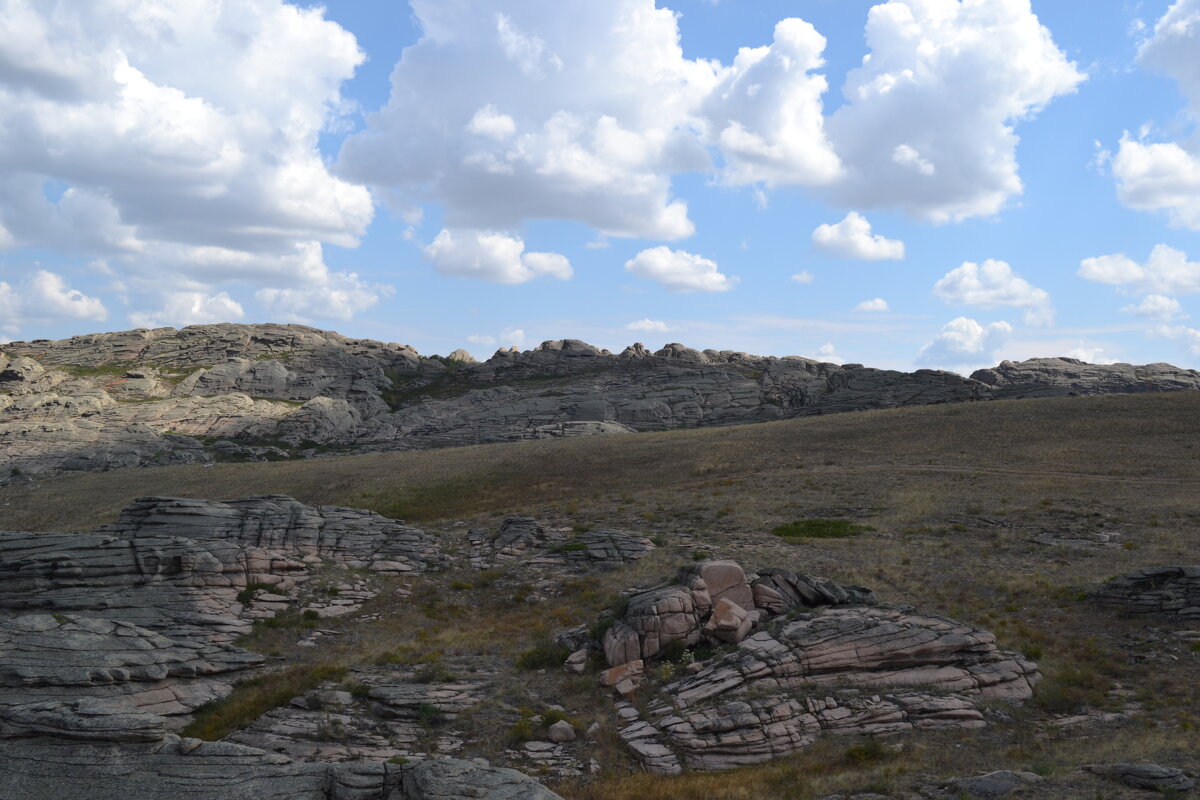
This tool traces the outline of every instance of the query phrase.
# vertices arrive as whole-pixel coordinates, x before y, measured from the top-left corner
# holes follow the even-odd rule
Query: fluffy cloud
[[[1069,357],[1093,364],[1111,364],[1118,363],[1118,360],[1107,356],[1104,346],[1098,345],[1091,345],[1080,339],[1080,343],[1065,354]]]
[[[811,73],[822,66],[826,40],[810,23],[793,17],[777,23],[772,45],[740,49],[730,68],[720,71],[720,79],[700,110],[711,141],[719,147],[726,160],[723,176],[728,182],[737,184],[792,185],[817,186],[832,183],[841,173],[841,165],[825,133],[821,96],[829,88],[825,76]]]
[[[959,317],[946,324],[933,340],[920,349],[916,360],[918,364],[948,366],[962,366],[995,360],[994,353],[1008,341],[1014,329],[1008,322],[996,322],[985,327],[972,318]]]
[[[1147,142],[1144,136],[1134,139],[1127,134],[1122,137],[1117,154],[1112,158],[1112,171],[1117,180],[1120,199],[1129,207],[1141,210],[1166,211],[1173,224],[1200,231],[1200,154],[1195,145],[1170,142]],[[1200,123],[1200,60],[1196,55],[1200,50],[1200,0],[1176,0],[1155,26],[1153,35],[1144,42],[1139,51],[1139,60],[1148,67],[1165,73],[1176,80],[1188,101],[1188,109],[1194,120]]]
[[[309,322],[316,319],[339,320],[350,320],[357,314],[372,307],[383,297],[391,296],[393,290],[390,286],[369,284],[354,273],[335,273],[324,276],[321,281],[295,288],[265,288],[257,291],[255,297],[270,313],[282,319],[297,322]]]
[[[879,298],[875,298],[858,303],[853,310],[856,312],[885,312],[889,311],[889,306],[885,299]]]
[[[822,224],[813,231],[812,238],[817,247],[844,258],[868,260],[898,260],[904,258],[905,246],[902,241],[888,239],[880,235],[872,235],[871,225],[867,219],[856,212],[850,211],[842,221],[834,225]]]
[[[1035,325],[1049,324],[1054,320],[1048,292],[1034,286],[1016,274],[1006,262],[989,259],[981,265],[971,262],[965,262],[959,267],[949,272],[934,285],[934,293],[945,302],[952,305],[974,305],[982,308],[1015,307],[1026,309],[1024,320],[1026,324]]]
[[[1179,340],[1184,344],[1192,355],[1200,356],[1200,330],[1184,326],[1169,326],[1163,325],[1151,330],[1150,335],[1158,337]]]
[[[323,18],[321,9],[303,9],[280,0],[199,0],[189,3],[119,0],[58,4],[0,0],[0,222],[12,243],[106,258],[128,291],[148,293],[162,303],[164,291],[212,293],[213,285],[233,280],[283,289],[316,286],[333,279],[325,265],[308,258],[324,241],[352,247],[373,216],[370,192],[331,175],[317,148],[317,138],[344,106],[338,89],[364,59],[352,35]]]
[[[179,326],[238,321],[244,317],[244,311],[241,305],[230,297],[226,291],[212,295],[201,292],[172,292],[167,295],[165,304],[156,311],[130,313],[129,318],[130,322],[137,327]]]
[[[669,326],[663,321],[647,318],[626,324],[626,329],[632,331],[659,333],[664,333],[670,330]]]
[[[626,270],[636,275],[656,281],[671,291],[688,293],[696,291],[717,292],[730,290],[737,282],[737,278],[724,275],[719,271],[717,263],[709,259],[683,251],[672,250],[664,245],[639,252],[634,258],[625,263]]]
[[[803,285],[811,284],[815,280],[815,276],[810,271],[801,271],[790,276],[790,280],[796,283]]]
[[[1145,264],[1139,264],[1122,253],[1082,259],[1078,274],[1085,279],[1117,286],[1136,293],[1153,293],[1171,295],[1200,293],[1200,262],[1191,262],[1185,253],[1161,243],[1154,248]]]
[[[1064,56],[1032,11],[1029,0],[891,0],[870,9],[866,30],[870,55],[848,75],[843,90],[847,103],[828,119],[828,132],[846,169],[846,176],[833,187],[832,196],[850,207],[898,207],[915,216],[939,222],[997,213],[1009,198],[1022,192],[1015,154],[1017,140],[1013,124],[1030,117],[1056,97],[1073,91],[1084,76]]]
[[[573,271],[567,258],[556,253],[525,252],[523,239],[511,234],[468,230],[453,231],[444,228],[431,243],[424,248],[424,257],[433,263],[438,271],[443,274],[477,279],[504,284],[520,284],[541,276],[550,276],[563,280],[571,279]]]
[[[812,357],[815,360],[827,363],[841,364],[845,361],[837,354],[835,345],[831,342],[827,342],[820,346],[816,355]]]
[[[60,275],[44,270],[38,270],[16,287],[0,280],[0,318],[7,333],[17,333],[19,326],[31,323],[44,323],[68,320],[77,320],[101,322],[108,318],[108,312],[102,301],[70,287]]]
[[[443,206],[449,229],[518,230],[530,219],[571,219],[606,235],[678,240],[695,232],[686,204],[672,194],[672,177],[688,170],[716,172],[724,183],[765,188],[784,185],[814,187],[843,205],[900,208],[917,217],[943,221],[996,212],[1019,191],[1013,126],[1084,79],[1040,25],[1027,0],[890,0],[871,9],[866,30],[871,52],[842,89],[848,102],[829,118],[824,113],[823,36],[802,18],[780,20],[768,45],[741,48],[729,63],[684,57],[675,13],[648,0],[509,0],[503,13],[482,14],[468,3],[412,0],[424,37],[406,50],[393,71],[389,103],[342,145],[338,174],[375,187],[400,209],[431,202]],[[870,258],[897,257],[896,243],[871,238]]]
[[[1166,322],[1183,315],[1179,301],[1173,298],[1156,294],[1151,294],[1143,298],[1140,303],[1123,307],[1120,311]]]
[[[677,240],[694,232],[685,204],[671,196],[671,174],[682,170],[707,168],[710,162],[693,126],[695,111],[718,80],[715,64],[683,58],[675,14],[649,0],[612,0],[602,3],[573,0],[512,0],[503,13],[482,14],[471,3],[413,0],[411,9],[423,28],[423,39],[407,49],[393,72],[390,103],[369,120],[369,129],[349,138],[341,151],[340,171],[354,180],[384,187],[401,204],[435,201],[444,205],[448,228],[515,230],[528,218],[577,219],[607,235]]]

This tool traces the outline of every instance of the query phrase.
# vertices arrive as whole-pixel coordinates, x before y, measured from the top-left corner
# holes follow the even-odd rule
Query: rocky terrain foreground
[[[299,325],[242,325],[225,324],[98,334],[57,341],[13,342],[0,348],[0,475],[221,461],[272,460],[350,452],[417,449],[479,443],[732,425],[859,410],[999,399],[1190,390],[1200,389],[1200,373],[1167,365],[1090,365],[1071,359],[1036,359],[978,371],[969,378],[930,369],[907,373],[793,357],[769,358],[728,351],[696,350],[674,343],[652,353],[637,343],[617,355],[576,340],[549,341],[528,352],[502,350],[481,364],[462,350],[445,357],[422,357],[409,346],[348,338]]]
[[[480,588],[502,598],[492,611],[580,591],[590,576],[631,577],[660,550],[654,539],[618,527],[575,530],[520,516],[460,535],[431,532],[363,510],[308,506],[281,494],[224,501],[147,497],[126,508],[116,521],[87,534],[0,532],[0,797],[9,800],[55,797],[337,800],[560,797],[529,776],[582,781],[632,765],[659,776],[724,770],[790,756],[831,737],[873,742],[958,732],[964,738],[1015,718],[1043,678],[1032,657],[998,647],[994,633],[939,614],[881,601],[872,590],[777,566],[748,571],[735,560],[705,559],[678,568],[674,577],[623,589],[592,622],[562,629],[516,659],[489,657],[487,641],[474,659],[442,664],[438,650],[394,650],[395,641],[363,639],[361,631],[424,616],[436,618],[449,593]],[[1095,588],[1090,601],[1107,608],[1190,621],[1200,616],[1200,566],[1144,569]],[[1014,792],[1055,796],[1053,787],[1037,774],[1002,771],[932,785],[921,797],[998,797]],[[1179,768],[1118,762],[1080,765],[1113,785],[1178,792],[1191,789],[1195,780]],[[281,655],[247,649],[271,634],[294,638],[293,652],[330,650],[329,641],[352,634],[339,668],[291,667]],[[515,706],[548,673],[558,673],[570,706]],[[235,722],[205,726],[246,699],[247,686],[273,692]],[[325,628],[345,618],[351,627]]]

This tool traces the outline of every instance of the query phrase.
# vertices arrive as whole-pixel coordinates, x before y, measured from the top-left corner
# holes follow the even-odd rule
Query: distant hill
[[[1093,365],[1067,358],[1035,359],[977,371],[969,378],[943,371],[900,372],[793,357],[761,357],[733,351],[696,350],[674,343],[652,353],[638,343],[616,354],[576,340],[549,341],[530,351],[501,350],[482,364],[463,351],[426,358],[407,346],[353,338],[304,326],[223,324],[96,334],[55,341],[13,342],[0,349],[0,474],[222,461],[277,460],[346,452],[404,450],[505,441],[732,425],[849,411],[996,399],[1200,389],[1200,373],[1168,365]]]

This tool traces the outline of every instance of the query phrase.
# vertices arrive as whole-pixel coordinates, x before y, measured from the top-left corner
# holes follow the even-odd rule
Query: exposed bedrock
[[[476,529],[469,530],[468,539],[472,546],[471,564],[481,569],[501,564],[521,563],[531,568],[578,571],[615,569],[644,557],[656,548],[650,539],[631,531],[598,528],[576,533],[567,528],[554,528],[529,517],[506,518],[494,533]]]
[[[1182,622],[1200,620],[1200,565],[1153,567],[1125,574],[1110,581],[1091,593],[1090,599],[1105,607],[1133,614],[1155,614]]]
[[[44,800],[48,798],[87,798],[91,800],[177,800],[183,796],[193,800],[449,800],[453,798],[477,798],[481,800],[552,800],[560,797],[520,772],[452,759],[437,759],[397,765],[383,761],[336,764],[297,762],[283,756],[232,743],[208,742],[168,735],[156,742],[116,744],[81,743],[55,738],[39,738],[8,742],[0,750],[0,786],[5,786],[5,800]]]
[[[1036,664],[1019,655],[998,650],[992,634],[938,615],[902,608],[877,606],[870,590],[776,568],[748,576],[735,561],[708,561],[680,570],[677,583],[632,595],[624,612],[607,627],[601,644],[610,667],[598,679],[624,699],[635,695],[651,677],[647,661],[673,657],[686,667],[681,678],[673,667],[645,716],[631,702],[617,702],[621,737],[647,770],[671,774],[687,769],[722,769],[769,760],[809,745],[821,734],[882,735],[917,729],[984,727],[980,701],[1022,702],[1030,697],[1040,677]],[[736,646],[736,651],[699,662],[681,656],[700,646]],[[586,650],[580,649],[564,665],[575,672]]]
[[[922,369],[911,373],[825,363],[798,357],[761,357],[732,351],[696,350],[674,343],[654,353],[637,344],[616,355],[574,339],[549,341],[528,352],[501,351],[479,364],[459,351],[449,357],[422,357],[409,346],[349,338],[303,326],[222,324],[89,335],[65,340],[9,343],[0,352],[0,472],[104,469],[129,466],[318,456],[330,449],[358,452],[750,423],[814,414],[1002,398],[1200,389],[1200,373],[1167,365],[1092,365],[1063,357],[1004,363],[969,377]]]

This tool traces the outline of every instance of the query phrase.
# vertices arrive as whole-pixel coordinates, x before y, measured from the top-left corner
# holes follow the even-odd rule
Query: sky
[[[616,351],[636,341],[905,369],[971,370],[1007,359],[1065,355],[1097,363],[1162,361],[1200,369],[1200,0],[990,0],[334,0],[325,4],[264,0],[0,0],[0,342],[214,322],[295,322],[443,354],[462,347],[484,360],[499,347],[528,349],[547,339],[576,338]]]

